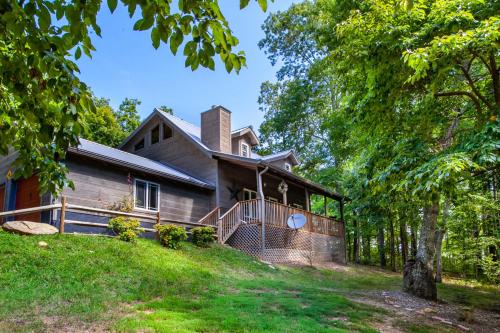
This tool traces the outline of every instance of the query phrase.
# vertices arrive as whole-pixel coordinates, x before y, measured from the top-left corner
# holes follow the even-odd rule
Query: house
[[[266,156],[260,156],[253,151],[260,141],[251,126],[235,130],[231,130],[231,112],[223,106],[214,106],[209,110],[201,113],[200,128],[160,109],[155,109],[129,137],[116,149],[83,139],[78,147],[70,148],[65,162],[69,170],[69,178],[74,182],[75,190],[65,188],[63,194],[69,203],[90,207],[110,209],[126,202],[132,205],[135,212],[159,213],[162,218],[174,222],[199,222],[216,210],[218,218],[229,212],[239,203],[244,203],[241,214],[235,223],[259,220],[265,210],[264,203],[273,204],[272,209],[281,211],[280,223],[285,223],[289,213],[297,212],[307,214],[310,225],[321,223],[321,218],[337,223],[331,219],[310,213],[310,195],[324,196],[325,210],[327,199],[338,201],[337,217],[342,221],[342,196],[295,174],[292,169],[300,163],[294,151],[286,151]],[[55,201],[50,196],[38,194],[38,185],[36,176],[15,181],[6,177],[15,156],[14,152],[0,159],[0,208],[7,210],[21,209]],[[34,213],[29,216],[30,220],[57,223],[57,213],[47,214]],[[224,237],[226,241],[235,233],[238,226],[233,225]],[[263,197],[266,201],[255,202]]]

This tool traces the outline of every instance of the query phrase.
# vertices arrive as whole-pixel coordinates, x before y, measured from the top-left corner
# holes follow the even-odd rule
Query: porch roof
[[[305,187],[313,194],[325,195],[338,201],[345,199],[345,197],[309,180],[294,174],[274,165],[263,159],[247,158],[236,155],[228,154],[217,152],[212,152],[214,158],[232,163],[233,164],[249,168],[264,168],[268,167],[272,172],[282,177]]]

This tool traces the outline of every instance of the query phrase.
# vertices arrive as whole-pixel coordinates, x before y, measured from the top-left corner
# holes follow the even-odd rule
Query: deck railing
[[[225,214],[221,216],[218,222],[218,239],[220,243],[225,243],[229,238],[235,231],[242,222],[241,215],[241,206],[238,201],[230,210],[228,210]]]
[[[200,224],[205,225],[216,227],[217,227],[219,218],[220,218],[220,207],[217,207],[211,211],[197,222]]]
[[[328,217],[319,215],[299,208],[293,207],[267,200],[265,200],[265,220],[266,224],[282,227],[287,227],[287,221],[290,215],[295,214],[303,214],[306,218],[306,225],[301,229],[303,230],[321,234],[323,234],[342,237],[343,233],[343,226],[342,222]],[[244,201],[240,202],[243,215],[242,220],[249,222],[260,222],[262,214],[260,213],[261,209],[259,198],[254,200]],[[247,215],[251,217],[251,219],[246,219]]]

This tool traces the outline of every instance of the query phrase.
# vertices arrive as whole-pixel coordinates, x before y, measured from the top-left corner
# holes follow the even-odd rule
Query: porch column
[[[306,211],[310,211],[310,199],[309,192],[306,186],[305,191],[306,207]]]

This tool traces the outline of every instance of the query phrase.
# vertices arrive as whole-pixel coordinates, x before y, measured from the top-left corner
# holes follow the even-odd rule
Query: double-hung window
[[[250,149],[248,144],[244,143],[242,143],[241,146],[241,156],[246,157],[250,157]]]
[[[160,188],[159,184],[154,183],[142,180],[136,179],[134,189],[134,204],[135,208],[147,210],[152,211],[159,211],[160,192]]]

